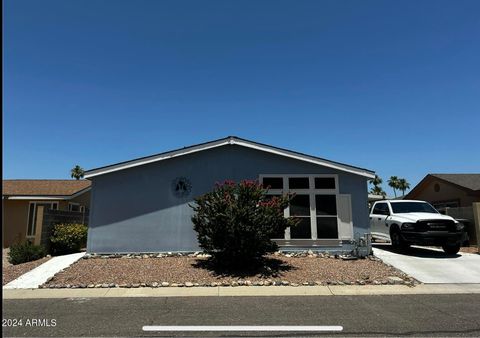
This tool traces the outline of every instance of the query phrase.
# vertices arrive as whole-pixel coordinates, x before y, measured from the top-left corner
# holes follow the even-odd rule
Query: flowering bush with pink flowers
[[[191,206],[195,213],[192,219],[200,246],[205,252],[209,253],[220,262],[232,265],[245,265],[261,258],[267,253],[275,252],[278,248],[271,238],[283,238],[284,231],[288,227],[297,225],[293,218],[285,218],[283,212],[290,202],[291,196],[279,196],[273,197],[267,195],[267,189],[263,188],[258,182],[245,180],[239,183],[231,181],[226,181],[221,184],[217,183],[213,191],[195,199],[195,204]]]

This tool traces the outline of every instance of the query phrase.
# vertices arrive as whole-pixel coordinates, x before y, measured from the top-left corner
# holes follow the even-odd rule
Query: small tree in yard
[[[275,251],[279,248],[271,239],[283,233],[287,227],[296,225],[296,220],[284,217],[283,210],[289,205],[290,196],[271,197],[266,194],[267,190],[262,187],[257,181],[243,181],[239,184],[228,180],[222,184],[217,184],[213,191],[195,199],[195,205],[191,206],[195,213],[192,219],[199,243],[201,248],[212,255],[218,263],[240,266],[248,264],[260,259],[264,255]]]

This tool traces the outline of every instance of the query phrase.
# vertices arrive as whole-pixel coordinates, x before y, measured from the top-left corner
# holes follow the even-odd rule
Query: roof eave
[[[207,144],[180,149],[148,157],[133,160],[114,165],[109,166],[91,170],[84,172],[84,178],[87,179],[96,176],[139,166],[155,162],[172,158],[189,154],[205,150],[210,149],[229,144],[229,139],[223,139],[221,140],[213,141]]]
[[[289,150],[273,147],[234,137],[227,137],[227,138],[214,141],[195,146],[190,147],[134,160],[92,170],[85,172],[84,178],[89,179],[93,177],[109,173],[139,166],[159,161],[189,154],[226,145],[237,145],[259,150],[307,162],[358,175],[363,176],[370,179],[375,177],[374,171],[364,169],[350,166],[318,158],[312,156],[294,152]]]
[[[70,199],[70,195],[2,195],[3,199],[12,200],[66,200]]]
[[[79,196],[91,190],[91,187],[87,187],[73,194],[69,195],[38,195],[40,194],[34,195],[2,195],[3,200],[4,199],[13,200],[70,200]]]

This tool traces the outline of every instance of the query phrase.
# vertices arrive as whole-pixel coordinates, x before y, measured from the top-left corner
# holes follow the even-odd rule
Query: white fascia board
[[[347,172],[363,176],[370,178],[374,178],[375,174],[368,172],[364,170],[354,168],[335,163],[329,161],[311,157],[307,155],[303,155],[294,153],[284,150],[273,148],[266,146],[254,144],[248,142],[242,141],[235,141],[235,144],[259,150],[299,160],[327,167],[341,171]]]
[[[17,195],[19,196],[12,195],[2,196],[3,199],[14,200],[69,200],[79,196],[91,190],[91,186],[86,188],[72,195],[61,195],[55,196],[27,195]]]
[[[355,168],[308,156],[309,155],[303,155],[292,152],[250,142],[233,138],[229,138],[189,148],[166,153],[162,155],[154,156],[108,167],[104,169],[93,170],[92,172],[85,174],[84,178],[89,178],[113,172],[135,167],[184,155],[193,153],[226,145],[237,145],[271,153],[319,165],[369,178],[374,178],[375,174],[365,170]]]
[[[3,198],[10,200],[66,200],[70,199],[70,196],[6,196]]]
[[[154,156],[139,160],[135,160],[124,164],[115,165],[108,168],[95,170],[90,173],[86,173],[83,177],[87,179],[92,177],[109,173],[126,169],[143,165],[155,162],[172,158],[189,154],[209,149],[214,148],[228,144],[232,143],[227,140],[221,140],[221,141],[190,148],[185,150],[183,149],[176,151],[166,153],[162,155]]]

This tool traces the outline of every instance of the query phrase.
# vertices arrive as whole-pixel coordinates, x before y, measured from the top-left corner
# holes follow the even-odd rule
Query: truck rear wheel
[[[460,249],[460,244],[444,244],[442,247],[445,253],[452,255],[458,253]]]

